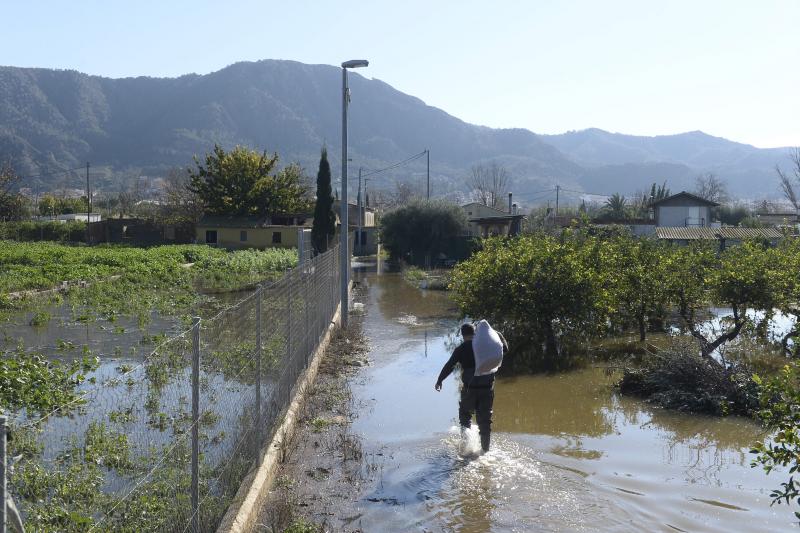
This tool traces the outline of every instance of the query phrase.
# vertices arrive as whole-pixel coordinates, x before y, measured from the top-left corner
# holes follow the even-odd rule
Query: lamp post
[[[347,147],[348,139],[347,112],[349,102],[348,69],[355,68],[367,67],[369,63],[366,59],[345,61],[341,64],[342,72],[342,176],[340,207],[340,234],[341,284],[341,327],[347,327],[348,323],[349,301],[349,266],[348,225],[347,167],[348,163]]]

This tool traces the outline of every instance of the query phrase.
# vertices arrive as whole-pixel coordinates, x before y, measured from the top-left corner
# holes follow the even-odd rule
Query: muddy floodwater
[[[780,471],[767,476],[759,468],[750,468],[749,447],[762,436],[762,428],[748,420],[737,418],[718,419],[663,411],[635,399],[620,397],[612,387],[616,378],[595,367],[565,374],[501,378],[497,381],[492,449],[483,456],[467,456],[457,429],[458,384],[455,374],[446,380],[442,392],[434,392],[436,376],[457,342],[457,312],[445,293],[415,290],[396,274],[376,274],[367,268],[355,276],[366,288],[364,329],[371,343],[370,363],[352,387],[360,412],[351,429],[362,438],[365,452],[382,453],[379,474],[361,493],[358,524],[366,531],[462,531],[466,532],[545,531],[795,531],[793,510],[785,505],[770,506],[769,492],[787,477]]]

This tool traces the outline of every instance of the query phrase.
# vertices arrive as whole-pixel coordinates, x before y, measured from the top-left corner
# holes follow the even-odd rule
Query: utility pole
[[[86,164],[86,181],[87,203],[86,237],[87,244],[91,244],[91,239],[90,224],[92,207],[91,202],[91,194],[89,178],[90,164],[88,161]]]
[[[347,152],[347,111],[349,100],[349,90],[347,82],[347,68],[342,68],[343,79],[342,98],[342,159],[340,213],[340,286],[340,309],[341,325],[346,328],[348,324],[349,296],[348,222],[347,167],[348,163]]]
[[[559,210],[559,199],[560,185],[556,185],[556,198],[555,211],[555,215],[558,216]]]
[[[427,199],[430,200],[430,151],[427,147],[426,149],[427,169]]]
[[[358,207],[358,230],[356,240],[356,247],[361,254],[361,234],[363,230],[363,217],[362,210],[363,202],[361,184],[362,186],[362,167],[359,167],[358,202],[357,209]]]
[[[350,265],[348,239],[348,198],[347,187],[348,169],[347,144],[348,140],[347,113],[350,97],[347,70],[351,68],[367,67],[369,62],[363,59],[346,61],[341,64],[342,71],[342,177],[340,207],[340,243],[340,270],[340,310],[341,326],[345,328],[348,326],[349,307],[349,269]]]
[[[89,178],[90,167],[90,163],[88,161],[86,164],[86,180],[87,202],[87,215],[91,213],[91,194]],[[88,215],[87,220],[88,222]]]

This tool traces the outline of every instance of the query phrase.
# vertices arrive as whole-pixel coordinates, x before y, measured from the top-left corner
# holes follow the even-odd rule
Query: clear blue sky
[[[800,0],[654,0],[402,1],[264,1],[142,0],[125,2],[104,0],[42,1],[3,1],[3,29],[0,33],[0,65],[64,68],[113,77],[142,75],[173,76],[191,72],[208,73],[238,61],[276,58],[337,65],[346,59],[366,57],[372,65],[360,73],[381,80],[469,122],[497,127],[524,127],[543,134],[592,127],[633,134],[652,135],[698,130],[763,147],[800,144]]]

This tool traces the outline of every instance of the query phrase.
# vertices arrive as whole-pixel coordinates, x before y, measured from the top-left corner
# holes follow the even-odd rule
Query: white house
[[[690,193],[684,191],[652,203],[656,227],[706,227],[711,226],[711,208],[719,206],[716,202],[710,201]]]

